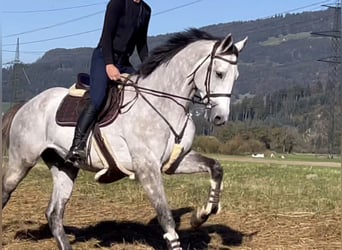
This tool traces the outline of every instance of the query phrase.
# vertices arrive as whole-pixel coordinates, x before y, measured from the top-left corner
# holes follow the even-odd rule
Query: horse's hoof
[[[198,209],[192,213],[191,222],[191,227],[193,228],[197,228],[201,226],[204,222],[206,222],[209,216],[209,215],[206,214],[204,210],[201,209],[201,210]]]
[[[163,237],[166,241],[167,245],[167,249],[170,250],[182,250],[182,249],[179,239],[177,234],[175,238],[174,235],[173,235],[169,233],[165,233]]]

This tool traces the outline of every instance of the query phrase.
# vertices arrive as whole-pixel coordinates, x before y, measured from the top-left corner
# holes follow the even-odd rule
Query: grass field
[[[222,212],[218,215],[211,217],[207,223],[197,230],[190,229],[189,223],[192,209],[205,204],[209,186],[208,175],[165,176],[165,186],[170,206],[173,212],[184,249],[341,249],[340,211],[341,207],[341,169],[305,166],[289,166],[285,164],[246,163],[221,160],[225,170],[224,189],[222,196]],[[155,214],[139,184],[134,181],[127,179],[108,185],[99,185],[93,181],[93,174],[81,171],[71,200],[67,207],[65,218],[66,230],[75,249],[164,249],[163,233],[156,221]],[[58,249],[49,232],[44,215],[51,191],[51,178],[48,170],[38,166],[30,172],[29,176],[22,182],[3,212],[3,249]]]
[[[266,41],[259,43],[263,46],[273,46],[278,45],[284,42],[292,40],[298,40],[312,37],[310,33],[311,32],[302,32],[294,34],[290,34],[283,36],[273,37],[269,37]]]
[[[340,163],[341,159],[340,155],[333,155],[333,159],[329,158],[327,154],[317,154],[299,153],[285,154],[277,153],[274,158],[270,158],[269,156],[266,156],[266,159],[271,159],[276,161],[283,162],[284,160],[289,161],[293,161],[314,162],[327,162],[332,163],[330,162]],[[230,158],[239,157],[239,158],[243,157],[247,159],[251,159],[251,155],[230,156],[221,155],[217,154],[209,154],[208,156],[214,157],[222,159],[223,158]],[[284,158],[281,157],[283,156]]]

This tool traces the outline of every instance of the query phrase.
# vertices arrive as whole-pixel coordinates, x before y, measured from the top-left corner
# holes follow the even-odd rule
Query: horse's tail
[[[11,108],[3,115],[2,120],[2,144],[3,152],[6,152],[7,148],[8,150],[9,142],[9,135],[12,122],[14,117],[18,111],[24,104],[25,103],[21,103],[16,105]]]

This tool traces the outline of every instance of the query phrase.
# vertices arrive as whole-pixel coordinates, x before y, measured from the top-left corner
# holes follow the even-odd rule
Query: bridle
[[[179,103],[176,99],[184,100],[189,101],[193,103],[204,104],[210,109],[212,105],[210,99],[211,98],[220,97],[224,97],[231,98],[231,93],[210,93],[210,82],[214,59],[219,59],[234,65],[238,63],[235,61],[229,60],[218,55],[215,54],[220,44],[220,41],[217,41],[214,45],[212,50],[210,54],[204,58],[202,62],[186,77],[191,79],[188,84],[194,83],[196,87],[195,78],[196,74],[203,64],[210,58],[210,61],[207,69],[206,76],[204,83],[206,91],[205,97],[200,97],[200,101],[195,101],[193,97],[192,99],[168,93],[151,89],[146,87],[138,86],[139,76],[134,83],[131,79],[127,78],[125,83],[121,83],[124,87],[129,86],[134,88],[136,92],[136,97],[130,102],[123,106],[128,106],[128,104],[135,102],[139,95],[140,95],[145,102],[161,117],[171,130],[175,137],[175,142],[178,143],[181,141],[190,116],[188,113],[186,120],[179,134],[176,131],[169,122],[163,114],[158,110],[153,105],[143,94],[147,94],[163,98],[169,98],[177,104],[183,107],[186,112],[185,107]]]
[[[229,60],[218,55],[216,55],[216,52],[220,44],[220,41],[217,41],[214,45],[212,50],[210,54],[204,58],[202,62],[198,65],[192,73],[188,75],[188,78],[191,77],[191,79],[189,82],[189,84],[193,82],[196,87],[195,80],[195,76],[197,72],[206,61],[210,58],[210,61],[207,69],[206,76],[204,83],[204,84],[206,91],[205,95],[203,97],[199,97],[202,104],[203,103],[207,105],[207,106],[211,106],[211,103],[210,98],[220,97],[224,97],[231,98],[232,94],[230,93],[210,93],[210,83],[214,59],[219,59],[229,63],[233,65],[237,65],[237,60],[235,61]]]
[[[192,102],[192,103],[201,104],[205,103],[206,104],[210,103],[210,97],[214,98],[217,97],[224,97],[231,98],[232,94],[230,93],[210,93],[210,82],[212,70],[213,63],[214,59],[219,59],[233,65],[237,65],[237,60],[235,61],[229,60],[223,57],[215,54],[220,44],[220,41],[217,41],[214,45],[212,50],[210,54],[205,57],[202,61],[186,78],[191,78],[188,84],[194,83],[195,87],[196,86],[195,82],[195,78],[196,74],[206,61],[210,58],[210,61],[207,69],[206,76],[204,83],[206,89],[206,93],[203,97],[195,96],[201,101],[195,101],[193,97],[192,99],[189,98],[173,94],[144,87],[138,86],[139,76],[137,77],[136,81],[132,81],[131,79],[124,77],[125,83],[119,83],[123,86],[129,86],[134,88],[137,93],[144,93],[152,95],[163,98],[168,98],[174,101],[179,104],[175,99],[184,100]]]

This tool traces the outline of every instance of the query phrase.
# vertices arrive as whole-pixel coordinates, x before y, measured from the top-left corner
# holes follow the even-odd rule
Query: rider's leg
[[[106,94],[108,85],[108,79],[106,71],[106,66],[103,57],[102,52],[100,48],[96,48],[93,53],[91,61],[90,76],[90,100],[89,102],[82,112],[78,120],[75,130],[73,142],[68,154],[67,153],[66,161],[71,163],[75,163],[77,161],[85,161],[86,153],[85,149],[88,136],[94,125],[97,119],[100,110],[103,103],[106,98]]]
[[[66,157],[66,162],[75,163],[73,162],[80,161],[84,161],[86,158],[86,149],[85,149],[87,141],[88,136],[96,121],[98,112],[94,105],[93,105],[91,101],[90,100],[82,112],[79,118],[76,126],[75,129],[73,142],[68,154]]]

